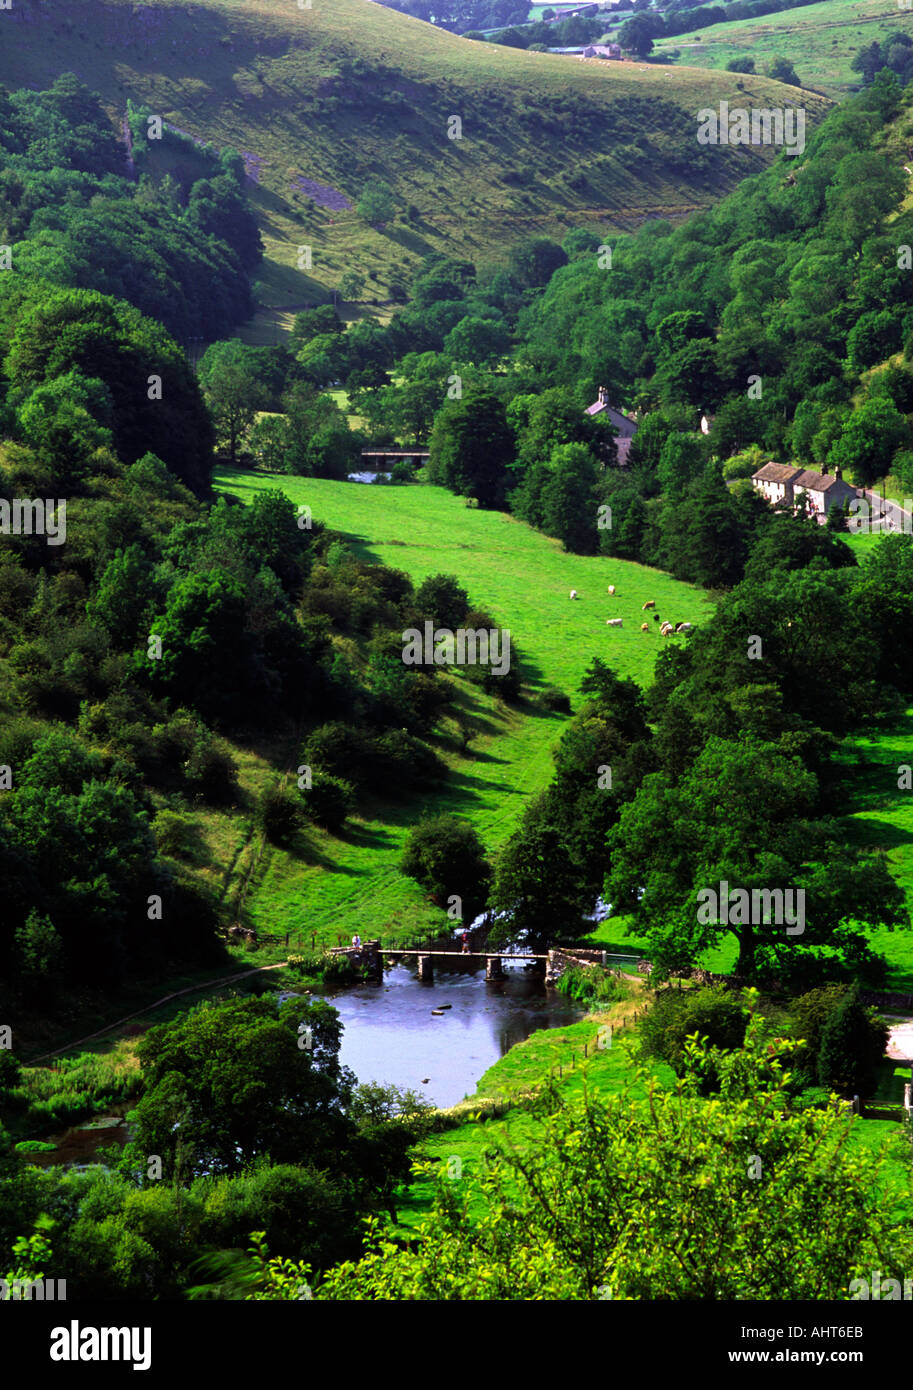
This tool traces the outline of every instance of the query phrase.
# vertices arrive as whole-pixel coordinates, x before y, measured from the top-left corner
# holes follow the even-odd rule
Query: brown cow
[[[651,600],[644,603],[642,607],[642,612],[650,609],[655,609],[656,605],[655,600]]]
[[[649,627],[647,623],[642,623],[641,628],[641,632],[645,632],[649,631]]]

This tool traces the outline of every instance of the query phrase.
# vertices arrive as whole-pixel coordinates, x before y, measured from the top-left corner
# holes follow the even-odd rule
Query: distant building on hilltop
[[[839,466],[833,474],[769,461],[752,475],[752,485],[771,503],[785,502],[797,507],[804,498],[807,510],[823,519],[833,506],[842,506],[845,502],[861,496],[862,492],[844,481]]]
[[[608,388],[599,387],[597,401],[587,408],[585,413],[589,416],[604,416],[617,432],[616,446],[618,465],[622,467],[627,466],[628,454],[632,440],[638,428],[638,423],[635,418],[611,406],[608,399]]]

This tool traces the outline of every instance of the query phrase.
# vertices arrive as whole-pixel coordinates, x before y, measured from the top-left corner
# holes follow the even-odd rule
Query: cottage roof
[[[752,475],[752,479],[756,480],[783,484],[796,481],[803,472],[803,470],[792,465],[780,464],[771,461],[765,464]]]
[[[825,492],[841,483],[849,489],[849,485],[835,475],[824,474],[815,470],[803,470],[797,477],[793,479],[794,485],[804,489]]]

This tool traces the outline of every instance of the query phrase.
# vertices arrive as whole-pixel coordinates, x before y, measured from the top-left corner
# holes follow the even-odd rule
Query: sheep
[[[575,600],[578,596],[577,591],[572,589],[570,592],[570,599]]]
[[[651,600],[644,603],[642,607],[642,612],[650,609],[655,609],[656,605],[656,600]]]
[[[616,592],[615,585],[608,585],[608,593],[610,596],[614,596]]]
[[[618,627],[622,627],[624,621],[620,618],[613,619],[607,619],[606,621],[607,625]]]
[[[646,622],[641,624],[641,632],[649,632],[649,626]]]

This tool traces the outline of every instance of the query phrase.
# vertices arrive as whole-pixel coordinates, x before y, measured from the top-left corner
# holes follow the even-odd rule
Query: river
[[[482,1074],[517,1043],[527,1039],[536,1029],[562,1026],[582,1018],[584,1011],[537,976],[505,963],[504,980],[486,982],[484,960],[469,961],[434,959],[434,984],[419,983],[415,965],[398,964],[385,971],[383,985],[361,985],[328,998],[345,1025],[339,1059],[364,1082],[386,1082],[413,1089],[440,1107],[449,1107],[473,1092]],[[449,1005],[438,1017],[431,1011]]]
[[[416,964],[397,963],[385,971],[383,984],[362,984],[327,997],[344,1024],[340,1060],[363,1082],[391,1083],[414,1090],[439,1107],[446,1108],[473,1094],[481,1075],[512,1047],[542,1028],[560,1027],[576,1021],[586,1012],[517,962],[505,962],[503,980],[486,982],[484,960],[477,956],[468,960],[436,958],[433,983],[418,982]],[[85,1164],[96,1161],[99,1148],[127,1141],[128,1129],[121,1114],[109,1114],[48,1137],[56,1151],[27,1156],[40,1166]]]

